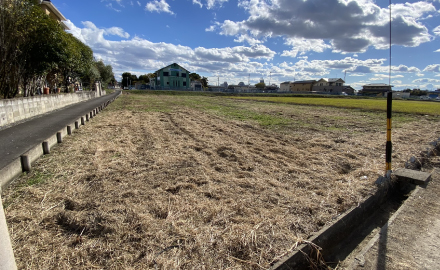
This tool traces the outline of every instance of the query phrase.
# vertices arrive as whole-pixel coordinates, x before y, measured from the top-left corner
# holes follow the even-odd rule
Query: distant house
[[[200,91],[203,90],[203,86],[201,82],[199,81],[191,81],[190,85],[192,90],[196,91]]]
[[[345,93],[349,95],[354,95],[355,93],[355,89],[352,87],[348,85],[346,86],[344,86],[343,89],[343,93]]]
[[[70,30],[64,22],[65,21],[67,20],[57,8],[52,4],[50,0],[34,0],[35,3],[39,4],[43,11],[49,16],[53,19],[60,23],[64,30]]]
[[[291,82],[290,85],[290,91],[295,92],[311,92],[313,88],[313,86],[316,82],[316,80],[305,80],[303,81],[299,81]]]
[[[249,86],[245,85],[243,84],[245,83],[240,83],[237,85],[228,85],[227,89],[229,90],[227,91],[238,92],[248,92],[249,88]]]
[[[385,93],[391,91],[393,86],[391,85],[386,84],[382,83],[379,83],[375,84],[370,84],[364,85],[362,90],[358,93],[362,95],[381,96],[385,96]]]
[[[316,82],[313,86],[313,91],[316,92],[323,92],[333,94],[340,94],[345,91],[344,90],[344,85],[345,81],[340,78],[330,78],[327,80],[323,78],[322,78]]]
[[[150,87],[153,89],[173,89],[177,90],[184,89],[189,89],[191,88],[189,76],[190,72],[176,63],[174,63],[155,71],[156,77],[150,79]]]
[[[392,98],[395,99],[406,99],[410,98],[410,92],[394,91],[392,93]],[[383,95],[386,97],[388,96],[388,92],[387,92]]]
[[[289,81],[285,82],[284,82],[280,84],[280,87],[279,92],[290,92],[290,86],[291,82]]]

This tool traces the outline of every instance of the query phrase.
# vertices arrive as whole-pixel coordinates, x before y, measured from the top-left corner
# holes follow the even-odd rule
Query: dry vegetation
[[[306,238],[374,191],[374,182],[384,170],[385,114],[366,111],[242,101],[213,97],[137,95],[123,95],[89,124],[79,129],[61,145],[34,165],[34,171],[23,177],[2,194],[18,267],[24,269],[265,269],[293,246],[298,238]],[[431,140],[440,137],[439,118],[428,116],[395,115],[393,167],[402,167],[405,161]]]

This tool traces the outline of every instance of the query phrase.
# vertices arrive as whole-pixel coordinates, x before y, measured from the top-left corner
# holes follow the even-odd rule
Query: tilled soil
[[[373,113],[331,108],[268,104],[254,102],[226,101],[222,98],[124,95],[87,125],[77,130],[49,155],[39,160],[30,174],[22,176],[20,180],[3,193],[6,214],[18,266],[22,269],[252,269],[265,269],[291,248],[298,240],[306,238],[375,191],[374,182],[383,171],[385,135],[373,120]],[[416,154],[432,138],[439,138],[439,119],[412,116],[394,129],[395,141],[394,166],[402,166],[412,153]],[[215,107],[228,108],[281,118],[282,126],[263,127],[255,121],[226,114]],[[347,123],[339,119],[352,119]]]

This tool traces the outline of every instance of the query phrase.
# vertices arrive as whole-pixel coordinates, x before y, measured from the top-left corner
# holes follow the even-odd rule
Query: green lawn
[[[228,98],[273,102],[279,103],[296,104],[306,105],[327,106],[343,108],[356,108],[368,110],[377,110],[386,111],[386,99],[363,99],[341,98],[324,98],[302,97],[242,97],[244,96],[236,97],[232,96]],[[393,100],[393,112],[397,112],[415,114],[436,115],[440,115],[440,102],[415,101],[399,100]]]

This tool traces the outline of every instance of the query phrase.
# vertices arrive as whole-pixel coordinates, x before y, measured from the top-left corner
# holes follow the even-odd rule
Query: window
[[[182,77],[186,78],[186,73],[182,73],[181,76]]]
[[[186,82],[184,80],[183,85],[184,86],[186,86]]]
[[[167,85],[169,85],[169,82],[167,82]]]
[[[169,72],[163,72],[163,76],[166,77],[164,76],[169,76]]]

